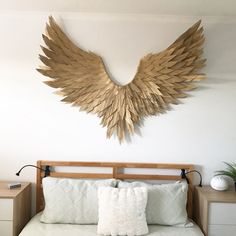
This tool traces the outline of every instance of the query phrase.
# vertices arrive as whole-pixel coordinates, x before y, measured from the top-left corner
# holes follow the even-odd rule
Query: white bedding
[[[97,225],[81,225],[59,224],[46,224],[40,222],[40,217],[41,213],[39,213],[31,219],[31,220],[22,231],[19,236],[97,236]],[[195,223],[194,226],[190,228],[179,227],[167,226],[159,226],[153,225],[148,227],[149,229],[149,234],[146,236],[204,236],[198,226]]]

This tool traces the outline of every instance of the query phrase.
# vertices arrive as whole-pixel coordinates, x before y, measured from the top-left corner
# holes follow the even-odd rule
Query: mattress
[[[97,225],[82,225],[60,224],[46,224],[40,222],[40,218],[41,212],[40,214],[35,215],[25,227],[22,231],[19,236],[76,236],[97,236]],[[149,234],[146,236],[204,236],[198,226],[194,223],[193,227],[186,228],[182,227],[164,226],[154,225],[149,225]]]

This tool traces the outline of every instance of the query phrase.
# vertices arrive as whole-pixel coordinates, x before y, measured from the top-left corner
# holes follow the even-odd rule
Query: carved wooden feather
[[[134,133],[135,126],[140,124],[140,120],[147,116],[160,114],[165,112],[169,109],[171,104],[178,104],[178,99],[186,96],[185,92],[196,88],[194,82],[204,79],[205,75],[197,72],[205,65],[205,59],[201,59],[203,52],[203,44],[204,42],[203,29],[200,25],[202,21],[199,21],[191,27],[166,49],[159,53],[150,53],[141,59],[134,79],[129,84],[122,86],[117,84],[111,80],[107,72],[101,57],[94,53],[85,51],[76,46],[66,35],[56,23],[52,17],[49,17],[49,23],[46,27],[47,35],[43,35],[43,39],[46,45],[41,47],[45,55],[40,55],[40,59],[46,67],[37,70],[42,74],[52,79],[44,83],[59,90],[61,95],[64,97],[63,102],[71,103],[75,106],[79,106],[82,110],[97,114],[101,119],[102,126],[107,127],[107,137],[111,137],[116,132],[120,141],[124,140],[126,132],[130,134]]]

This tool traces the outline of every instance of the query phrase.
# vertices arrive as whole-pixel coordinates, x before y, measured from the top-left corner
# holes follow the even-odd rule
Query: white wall
[[[67,12],[98,12],[121,13],[132,13],[151,14],[174,15],[215,16],[231,16],[236,14],[236,5],[235,0],[223,0],[225,1],[217,0],[167,0],[65,0],[19,0],[0,0],[1,5],[0,10],[30,11],[34,11]]]
[[[39,159],[54,160],[144,162],[190,163],[197,165],[202,172],[204,183],[208,184],[215,170],[225,167],[221,161],[236,161],[236,108],[235,104],[236,100],[236,17],[231,15],[225,16],[208,16],[158,15],[126,14],[54,12],[54,16],[70,36],[82,47],[100,54],[104,59],[115,79],[123,83],[130,82],[135,72],[139,59],[149,52],[156,52],[165,48],[198,19],[202,18],[206,36],[205,55],[208,61],[205,70],[208,76],[207,80],[201,83],[198,89],[190,93],[190,97],[183,100],[183,104],[176,106],[167,114],[146,119],[138,134],[134,135],[131,141],[120,145],[116,137],[109,140],[105,138],[106,130],[99,125],[100,121],[96,116],[80,112],[78,108],[62,103],[57,95],[53,94],[54,90],[41,82],[46,79],[35,70],[40,63],[37,56],[40,52],[41,34],[44,30],[49,12],[28,10],[23,12],[5,8],[0,11],[0,128],[0,179],[16,181],[18,180],[35,182],[35,169],[26,169],[18,179],[14,174],[23,164],[35,164]]]

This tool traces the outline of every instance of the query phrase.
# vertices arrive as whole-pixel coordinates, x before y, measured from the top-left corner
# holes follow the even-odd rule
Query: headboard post
[[[112,168],[112,178],[117,179],[118,169],[118,167],[114,166]]]
[[[38,212],[42,209],[40,209],[41,202],[41,198],[43,193],[42,192],[42,183],[41,170],[39,169],[37,169],[36,182],[36,212]],[[37,167],[42,168],[41,161],[37,161]]]

